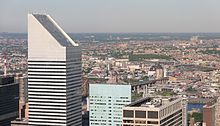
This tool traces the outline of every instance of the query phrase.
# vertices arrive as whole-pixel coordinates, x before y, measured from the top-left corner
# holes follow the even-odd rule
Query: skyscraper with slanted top
[[[82,74],[81,65],[81,50],[78,44],[73,41],[57,24],[49,15],[43,14],[28,14],[28,91],[29,113],[29,125],[34,125],[41,126],[39,125],[56,126],[78,126],[82,125],[81,110],[81,85],[82,81],[81,78]]]

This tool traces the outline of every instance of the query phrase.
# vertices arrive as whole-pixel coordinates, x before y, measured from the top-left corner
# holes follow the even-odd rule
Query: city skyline
[[[109,1],[97,0],[88,1],[56,0],[34,0],[30,1],[22,0],[0,0],[0,7],[0,126],[26,126],[30,125],[37,126],[119,126],[138,126],[142,125],[161,126],[220,126],[220,26],[219,7],[220,1],[214,0],[163,0],[113,0]]]
[[[65,2],[56,0],[54,1],[49,0],[45,2],[40,1],[36,1],[14,0],[16,1],[8,0],[2,0],[1,2],[0,9],[1,13],[0,32],[13,32],[26,33],[27,31],[26,23],[25,17],[27,13],[38,12],[43,13],[47,13],[53,16],[57,15],[56,16],[57,22],[63,22],[62,26],[67,32],[78,33],[86,33],[90,32],[97,33],[108,32],[106,33],[123,32],[220,32],[220,25],[218,25],[220,18],[218,18],[218,14],[220,10],[218,7],[220,1],[214,0],[207,1],[205,0],[195,1],[187,0],[183,1],[173,0],[166,1],[152,0],[147,0],[134,1],[130,0],[112,1],[104,2],[99,0],[89,1],[74,1],[66,0]]]

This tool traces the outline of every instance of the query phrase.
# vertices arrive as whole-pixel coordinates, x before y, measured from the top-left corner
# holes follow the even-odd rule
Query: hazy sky
[[[0,32],[27,32],[27,12],[34,12],[47,13],[51,15],[65,31],[70,32],[133,32],[220,32],[220,0],[0,0]]]

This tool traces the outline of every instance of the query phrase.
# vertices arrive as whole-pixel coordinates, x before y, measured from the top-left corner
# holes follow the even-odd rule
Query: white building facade
[[[73,41],[56,23],[49,15],[43,14],[28,14],[28,91],[29,113],[29,125],[34,125],[41,126],[39,125],[56,126],[82,126],[81,107],[81,85],[82,81],[81,58],[81,50],[78,44]]]

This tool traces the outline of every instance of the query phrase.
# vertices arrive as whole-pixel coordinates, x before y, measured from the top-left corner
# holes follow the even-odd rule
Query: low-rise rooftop
[[[179,98],[174,98],[158,97],[145,97],[147,98],[143,98],[131,103],[132,104],[127,105],[127,107],[153,107],[155,108],[160,107],[167,104],[172,102],[178,99]]]

